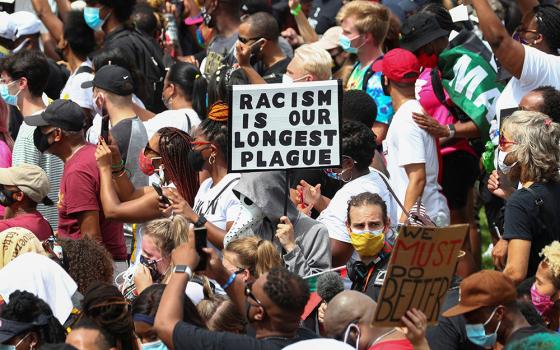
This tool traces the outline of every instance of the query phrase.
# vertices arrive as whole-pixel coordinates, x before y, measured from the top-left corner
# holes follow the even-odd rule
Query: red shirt
[[[10,219],[0,220],[0,232],[13,227],[21,227],[27,229],[35,234],[36,237],[41,241],[46,240],[53,232],[51,227],[44,217],[37,211],[33,211],[35,212],[20,214]]]
[[[116,260],[126,260],[127,255],[122,223],[105,219],[100,198],[100,176],[95,157],[96,145],[88,144],[77,151],[65,164],[64,172],[61,180],[58,205],[59,214],[58,233],[59,237],[77,239],[81,237],[80,227],[76,214],[86,211],[98,211],[103,244]]]
[[[408,339],[402,339],[398,340],[392,340],[382,341],[378,343],[371,346],[368,350],[413,350],[414,348],[413,346]]]

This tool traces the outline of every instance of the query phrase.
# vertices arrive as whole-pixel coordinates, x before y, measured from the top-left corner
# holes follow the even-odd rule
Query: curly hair
[[[364,124],[360,122],[352,120],[344,120],[342,127],[342,151],[343,155],[350,157],[356,162],[357,169],[362,171],[368,168],[375,154],[376,140],[375,133]]]
[[[41,326],[34,328],[38,335],[39,341],[38,347],[46,343],[55,343],[64,342],[66,336],[64,328],[54,316],[51,308],[46,302],[29,292],[18,290],[10,294],[8,303],[2,308],[1,317],[8,320],[26,323],[37,321],[39,317],[44,316],[48,317],[47,325]]]
[[[533,92],[537,92],[542,95],[543,103],[539,111],[547,115],[555,122],[560,122],[560,91],[551,86],[541,86],[531,91]]]
[[[62,246],[64,259],[65,269],[72,278],[78,284],[78,290],[81,294],[85,294],[93,282],[98,281],[111,283],[114,270],[112,257],[105,247],[98,242],[87,238],[74,240],[72,239],[59,239],[59,244]]]
[[[511,151],[521,167],[521,182],[533,181],[536,182],[557,182],[560,178],[558,170],[560,163],[560,124],[553,122],[551,118],[544,114],[539,112],[527,111],[517,111],[504,120],[502,129],[509,132],[513,141],[516,143],[512,145]]]
[[[560,241],[554,241],[548,245],[543,248],[539,255],[543,257],[543,261],[547,264],[550,270],[553,277],[556,288],[560,289]]]
[[[129,306],[120,292],[117,287],[108,283],[94,282],[85,295],[82,304],[82,311],[84,316],[89,318],[93,321],[101,328],[111,334],[116,340],[117,346],[117,350],[139,350],[134,331],[132,317]]]
[[[384,222],[386,225],[388,216],[387,213],[387,206],[385,202],[378,194],[375,193],[365,192],[362,193],[354,196],[352,196],[348,202],[347,218],[347,222],[350,226],[351,222],[350,215],[350,209],[353,207],[360,207],[368,205],[377,205],[381,207]]]
[[[265,292],[272,302],[291,316],[301,316],[308,301],[310,295],[309,286],[301,277],[296,274],[291,272],[286,269],[281,267],[277,267],[270,270],[263,288]]]

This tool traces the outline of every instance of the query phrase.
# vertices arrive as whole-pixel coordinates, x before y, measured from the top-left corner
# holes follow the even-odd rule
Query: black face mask
[[[145,266],[149,269],[152,280],[155,283],[159,282],[163,276],[162,275],[157,269],[157,261],[153,260],[147,258],[142,255],[140,255],[140,263]]]
[[[46,134],[43,134],[39,128],[36,128],[33,135],[34,143],[35,147],[42,153],[46,152],[52,145],[49,141],[48,139],[50,133],[45,135]]]
[[[202,150],[191,150],[188,155],[188,160],[191,167],[193,171],[198,172],[202,171],[203,168],[205,163],[205,160],[201,152],[207,148],[203,148]]]
[[[20,191],[12,191],[5,189],[3,185],[0,185],[0,205],[5,207],[9,207],[17,201],[14,198],[14,194]]]
[[[381,84],[383,92],[386,96],[390,96],[390,94],[388,90],[388,84],[385,83],[385,78],[382,74],[381,79]]]

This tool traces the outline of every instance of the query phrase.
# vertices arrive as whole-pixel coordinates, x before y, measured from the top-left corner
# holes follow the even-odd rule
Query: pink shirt
[[[449,111],[445,106],[441,104],[433,90],[431,80],[431,69],[427,68],[420,75],[416,83],[416,90],[418,94],[420,103],[426,112],[439,122],[442,125],[447,125],[456,123],[458,121]],[[440,152],[442,156],[458,151],[465,151],[475,156],[476,154],[469,144],[467,139],[456,139],[453,144],[441,147]],[[448,104],[453,104],[446,91],[444,91],[446,100]]]
[[[5,141],[1,140],[0,141],[0,168],[8,168],[12,166],[12,153]],[[2,219],[4,215],[5,208],[2,206],[0,206],[0,219]]]

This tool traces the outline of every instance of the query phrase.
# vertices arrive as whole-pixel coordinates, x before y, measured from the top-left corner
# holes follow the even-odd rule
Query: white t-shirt
[[[376,171],[373,171],[368,174],[362,176],[345,184],[334,196],[327,207],[321,213],[317,220],[324,224],[328,229],[330,238],[344,242],[351,243],[350,236],[347,230],[346,225],[348,209],[348,202],[352,197],[365,192],[376,193],[384,200],[387,206],[387,213],[392,223],[396,223],[398,219],[397,214],[397,206],[385,183],[381,177],[382,175]]]
[[[199,116],[192,108],[184,108],[182,109],[164,111],[156,115],[152,118],[143,122],[149,138],[160,129],[164,127],[175,127],[190,134],[191,129],[201,123]]]
[[[525,56],[520,80],[514,77],[509,81],[498,100],[496,107],[498,122],[500,122],[501,115],[500,110],[518,107],[519,102],[524,95],[536,88],[543,86],[551,86],[560,90],[560,56],[549,54],[529,46],[524,46],[525,50]]]
[[[386,153],[387,165],[392,187],[399,199],[403,204],[409,181],[404,165],[425,163],[426,182],[422,197],[422,202],[426,209],[428,216],[438,224],[444,225],[449,223],[449,211],[446,200],[440,190],[438,179],[439,164],[435,138],[419,127],[412,118],[412,112],[424,112],[418,100],[409,100],[396,111],[388,131],[387,138],[384,142],[384,153]],[[397,208],[399,218],[402,213],[402,208]]]
[[[235,187],[241,175],[232,173],[225,176],[219,183],[214,186],[211,177],[202,182],[195,198],[193,210],[199,215],[203,214],[207,220],[216,226],[224,230],[226,229],[226,225],[229,221],[233,222],[237,217],[241,208],[241,204],[239,200],[232,190]]]
[[[93,91],[92,87],[85,89],[80,86],[84,82],[93,80],[94,76],[92,73],[84,72],[76,74],[81,67],[87,67],[92,68],[92,64],[89,59],[82,63],[78,68],[68,79],[64,87],[61,92],[60,97],[62,99],[71,100],[76,103],[81,107],[93,110]]]

